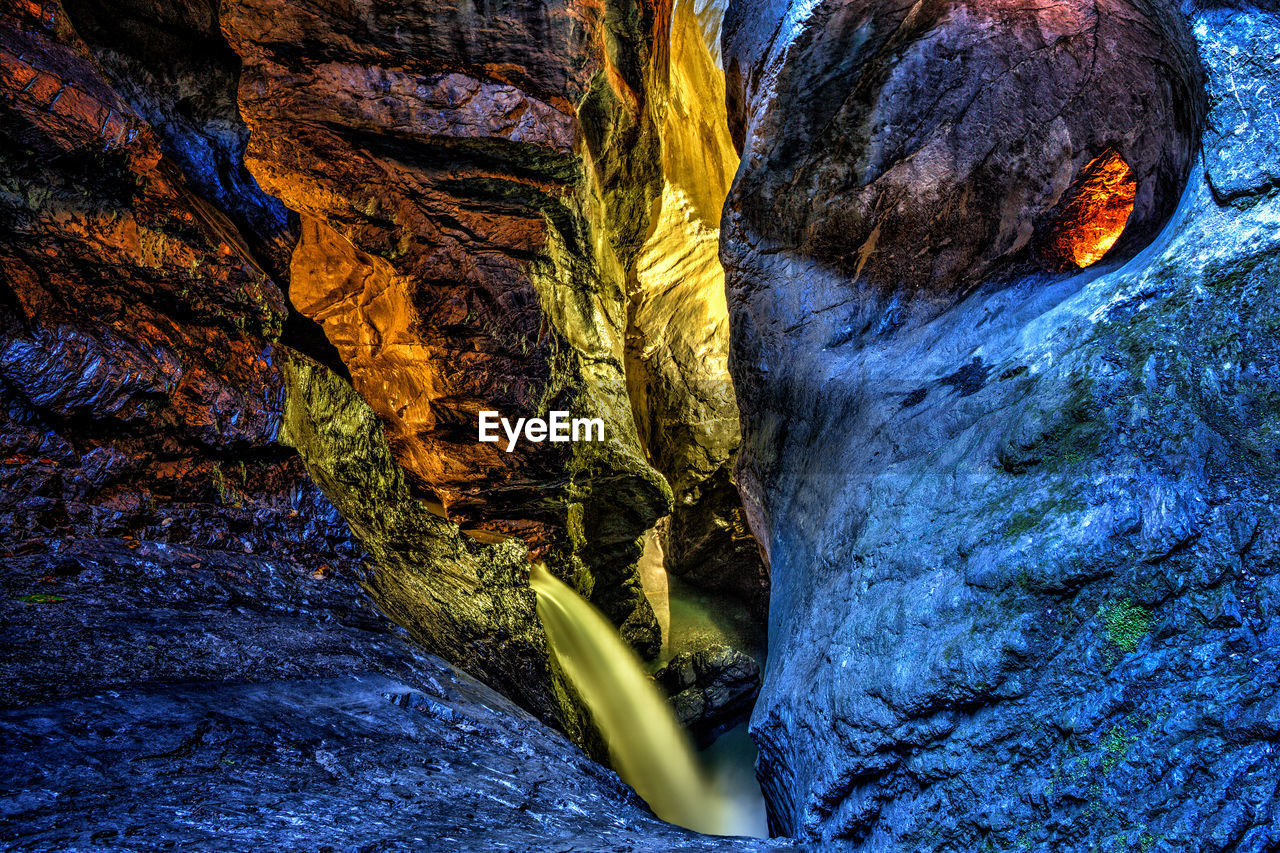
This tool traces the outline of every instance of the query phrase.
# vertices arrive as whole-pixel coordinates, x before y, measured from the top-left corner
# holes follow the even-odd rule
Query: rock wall
[[[505,10],[432,2],[410,9],[367,3],[66,0],[63,4],[20,4],[4,24],[4,216],[3,428],[7,454],[1,501],[15,547],[48,552],[107,537],[276,556],[359,580],[378,606],[422,643],[603,754],[583,714],[550,665],[524,573],[528,558],[544,559],[605,611],[642,654],[657,655],[662,637],[635,570],[640,535],[671,511],[670,477],[684,501],[670,527],[679,563],[762,607],[763,574],[728,480],[737,419],[724,365],[727,340],[714,222],[736,160],[722,125],[722,82],[707,45],[718,22],[714,5],[682,11],[670,63],[671,10],[663,2],[555,3]],[[475,440],[480,409],[516,418],[559,409],[606,419],[605,444],[522,444],[514,454]],[[638,433],[629,391],[627,336],[641,325],[672,336],[657,413],[694,422],[693,436]],[[680,228],[693,209],[693,249],[706,276],[682,284],[685,295],[635,308],[636,268],[654,264],[653,234]],[[702,133],[715,144],[716,178],[704,187]],[[684,184],[676,202],[664,203],[664,169]],[[705,324],[685,309],[709,300]]]
[[[628,402],[624,373],[625,277],[645,233],[659,183],[658,136],[669,10],[660,3],[623,1],[594,5],[563,1],[500,12],[440,1],[403,9],[369,1],[339,7],[273,0],[238,0],[223,7],[222,30],[243,64],[238,104],[251,129],[246,164],[267,191],[302,215],[302,236],[291,262],[291,300],[302,313],[322,324],[360,390],[386,425],[393,452],[416,493],[487,542],[516,535],[604,610],[642,653],[656,655],[661,635],[634,570],[639,536],[669,509],[669,488],[642,456]],[[606,443],[523,444],[517,453],[476,441],[479,411],[494,410],[509,418],[543,416],[552,408],[605,420]]]
[[[0,388],[5,408],[0,494],[7,554],[93,554],[116,541],[128,548],[176,547],[283,559],[300,578],[338,576],[357,582],[423,645],[482,678],[587,745],[598,746],[581,712],[552,672],[525,575],[526,544],[485,545],[440,517],[445,508],[425,500],[384,435],[384,424],[347,382],[368,380],[296,305],[308,308],[316,282],[341,262],[390,270],[310,211],[305,220],[261,189],[242,163],[251,136],[238,107],[240,58],[226,45],[214,5],[74,2],[20,5],[0,25],[5,149],[0,161],[4,311],[0,311]],[[489,327],[505,325],[509,352],[504,373],[474,338],[451,351],[457,381],[548,388],[548,363],[519,347],[543,347],[561,371],[553,389],[568,408],[600,405],[625,416],[610,421],[614,444],[558,462],[529,460],[536,474],[511,487],[512,500],[546,536],[528,540],[554,556],[621,622],[639,647],[657,650],[656,625],[634,578],[635,539],[668,507],[665,483],[639,459],[621,376],[621,332],[612,351],[588,350],[564,337],[591,331],[547,318],[550,308],[580,323],[595,308],[625,317],[617,272],[597,275],[587,257],[554,295],[507,278],[509,317],[487,314]],[[618,214],[622,227],[590,231],[590,205],[616,210],[643,202],[645,179],[618,172],[608,146],[639,139],[641,109],[623,110],[591,86],[625,87],[634,66],[618,72],[577,68],[598,109],[589,133],[570,110],[574,149],[557,154],[558,182],[533,184],[550,213],[491,197],[477,220],[496,214],[521,240],[558,222],[618,266],[644,217]],[[615,9],[586,29],[562,22],[583,47],[629,50],[627,40],[657,18],[617,20]],[[472,258],[480,268],[499,255],[551,275],[556,265],[513,244]],[[21,594],[61,599],[56,570]],[[156,567],[156,576],[175,584],[210,558],[196,557],[188,568]],[[602,166],[582,166],[594,149]],[[546,327],[520,325],[535,314]]]
[[[5,113],[0,205],[5,237],[0,243],[0,365],[4,459],[0,480],[7,550],[53,551],[82,537],[177,542],[240,553],[268,552],[351,571],[362,554],[339,515],[306,476],[299,458],[275,443],[285,386],[279,363],[290,348],[281,341],[288,317],[284,296],[246,243],[233,217],[212,203],[166,152],[169,143],[115,90],[58,5],[26,4],[5,17],[0,29]],[[287,217],[267,203],[255,210],[274,225],[257,235],[266,246],[288,231]]]
[[[659,212],[637,261],[630,291],[630,314],[627,345],[628,384],[641,439],[652,463],[671,484],[675,499],[672,514],[662,527],[666,570],[699,587],[740,601],[758,623],[764,624],[769,579],[745,521],[730,475],[739,440],[738,410],[728,369],[729,331],[723,269],[718,256],[721,210],[739,161],[729,136],[725,113],[724,74],[719,62],[720,23],[724,5],[716,0],[679,0],[674,7],[671,35],[670,70],[662,152],[663,185]]]
[[[1275,113],[1264,81],[1280,35],[1275,14],[1250,8],[1189,10],[1149,2],[1090,4],[731,3],[724,23],[730,112],[744,154],[722,233],[734,346],[731,362],[745,429],[738,471],[753,526],[771,555],[770,654],[752,724],[775,828],[803,839],[864,850],[1047,849],[1270,850],[1277,844],[1277,650],[1276,425],[1277,219]],[[1134,206],[1109,254],[1066,269],[1038,250],[1081,225],[1063,210],[1108,210],[1127,192]],[[1127,180],[1089,182],[1105,152],[1118,154],[1133,172]],[[1195,146],[1204,113],[1204,149]]]

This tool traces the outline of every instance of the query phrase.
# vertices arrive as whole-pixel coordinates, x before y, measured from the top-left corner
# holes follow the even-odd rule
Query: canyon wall
[[[288,562],[304,587],[338,576],[356,581],[419,641],[601,752],[576,702],[552,671],[526,579],[529,556],[547,560],[608,612],[640,651],[655,654],[661,638],[634,571],[641,533],[669,510],[669,488],[641,456],[623,376],[626,269],[645,236],[659,181],[657,126],[663,81],[667,13],[662,6],[560,7],[488,24],[441,8],[406,22],[373,6],[333,17],[308,5],[70,1],[66,4],[21,4],[4,19],[3,361],[6,549],[10,554],[77,554],[172,545],[214,555],[268,555]],[[605,417],[608,441],[599,445],[526,445],[510,456],[476,443],[474,414],[489,407],[514,417],[560,408]],[[25,594],[60,600],[58,572],[46,572]],[[80,664],[108,679],[110,655]]]
[[[288,212],[264,196],[245,192],[240,208],[221,208],[207,199],[246,175],[214,166],[231,142],[215,135],[201,139],[207,174],[188,179],[168,143],[113,86],[57,5],[22,4],[3,21],[4,110],[3,216],[0,392],[5,396],[3,491],[7,549],[50,552],[76,540],[169,541],[240,553],[265,552],[349,572],[362,554],[337,512],[307,477],[299,458],[274,442],[285,389],[280,363],[294,348],[284,342],[291,319],[284,296],[268,270],[287,263]],[[255,252],[240,225],[251,220]],[[211,76],[221,70],[218,56],[209,58]]]
[[[669,488],[643,458],[631,417],[624,374],[625,277],[647,229],[660,181],[658,134],[669,10],[661,4],[557,2],[499,14],[455,3],[427,3],[404,9],[370,1],[334,9],[306,2],[247,1],[223,4],[222,29],[243,63],[238,105],[250,129],[245,165],[264,188],[302,216],[301,238],[292,258],[290,295],[295,307],[321,324],[350,371],[354,385],[379,416],[413,493],[485,542],[518,537],[602,608],[641,652],[656,654],[661,637],[634,570],[639,536],[669,510]],[[522,443],[517,453],[476,440],[481,410],[496,410],[513,421],[558,410],[605,419],[604,443]]]
[[[610,775],[536,720],[421,649],[440,655],[603,756],[586,717],[550,662],[526,573],[539,558],[602,608],[642,654],[656,654],[661,636],[634,569],[641,535],[660,521],[671,572],[761,614],[771,574],[770,651],[753,725],[775,828],[809,842],[867,849],[1271,849],[1277,817],[1276,417],[1280,152],[1270,88],[1280,37],[1276,14],[1237,4],[1118,0],[1053,3],[863,0],[731,2],[721,22],[716,2],[482,4],[212,0],[14,2],[0,24],[0,363],[4,616],[5,764],[27,788],[51,776],[81,793],[60,803],[7,796],[5,809],[33,825],[56,813],[44,841],[86,843],[104,820],[154,846],[173,836],[129,823],[128,810],[166,791],[230,846],[277,844],[311,805],[288,798],[317,785],[393,844],[417,834],[473,850],[592,837],[598,847],[719,848],[652,822]],[[686,717],[710,732],[711,691],[749,703],[755,670],[737,651],[716,648],[678,658],[662,675]],[[603,445],[524,444],[512,455],[474,440],[482,408],[521,418],[561,409],[607,421]],[[205,806],[207,783],[236,765],[247,782]],[[283,799],[288,819],[262,830],[253,812]],[[322,825],[324,844],[369,838]],[[65,736],[54,752],[31,746],[52,730]],[[136,758],[83,767],[82,753]],[[512,806],[511,784],[535,793]]]
[[[667,104],[663,132],[661,205],[650,235],[638,257],[630,291],[630,319],[627,344],[628,383],[640,436],[651,460],[672,486],[674,501],[671,517],[663,522],[662,541],[666,570],[695,586],[739,603],[757,624],[764,624],[769,580],[746,522],[730,475],[739,440],[737,405],[728,371],[729,331],[723,272],[718,255],[721,211],[739,161],[728,134],[723,71],[719,62],[722,3],[717,0],[679,0],[673,12]]]
[[[705,576],[761,608],[765,579],[727,474],[736,439],[736,414],[725,367],[727,319],[715,254],[717,216],[735,160],[723,128],[721,76],[711,56],[717,10],[683,4],[671,63],[672,8],[662,2],[550,3],[513,11],[428,2],[407,10],[376,2],[353,3],[68,0],[62,5],[20,3],[4,22],[3,289],[4,509],[12,553],[84,552],[151,543],[289,559],[306,585],[335,575],[359,582],[375,603],[418,641],[604,755],[587,718],[550,663],[526,578],[529,560],[543,560],[602,609],[643,656],[657,655],[662,636],[635,569],[643,534],[671,511],[672,482],[683,500],[667,546],[693,552]],[[481,409],[516,419],[560,410],[605,421],[605,442],[482,444],[475,434]],[[670,189],[681,182],[697,211],[691,242],[704,275],[640,276],[653,265],[655,236],[676,229],[690,211]],[[639,388],[632,346],[641,327],[682,341],[661,358],[660,405],[631,403]],[[714,141],[716,178],[700,192],[701,137]],[[650,430],[650,415],[692,422],[692,437]],[[690,298],[711,306],[691,317]]]
[[[752,724],[775,829],[803,839],[866,850],[1093,849],[1271,850],[1277,837],[1277,634],[1276,427],[1277,224],[1275,108],[1269,94],[1280,23],[1269,11],[1117,0],[1100,3],[798,2],[730,3],[724,41],[730,122],[743,156],[721,233],[731,317],[733,371],[744,428],[737,473],[752,526],[770,555],[770,654]]]
[[[552,669],[528,584],[530,551],[549,560],[612,613],[640,649],[657,650],[657,633],[632,571],[639,535],[667,511],[668,487],[642,460],[623,379],[624,269],[642,241],[656,184],[655,122],[637,91],[637,52],[663,49],[660,9],[565,7],[552,15],[555,43],[530,19],[550,108],[514,87],[533,84],[507,61],[529,48],[496,23],[483,82],[450,73],[400,92],[404,109],[438,109],[435,138],[398,138],[372,33],[325,44],[307,35],[263,48],[249,85],[288,65],[341,71],[355,101],[375,94],[375,126],[345,115],[298,113],[316,125],[279,128],[298,171],[268,158],[270,140],[256,139],[249,162],[297,211],[263,190],[244,164],[251,129],[241,120],[241,60],[225,42],[217,3],[13,2],[0,17],[0,537],[0,843],[8,849],[471,849],[692,850],[779,849],[779,845],[705,838],[658,821],[625,784],[545,722],[563,728],[599,758],[606,751]],[[592,453],[468,457],[461,415],[482,404],[526,414],[553,404],[606,416],[612,442]],[[448,186],[432,156],[458,156],[461,185]],[[258,12],[282,27],[306,15],[301,5]],[[328,179],[335,189],[322,203],[292,191]],[[535,139],[513,145],[501,135],[522,120]],[[384,185],[393,221],[371,206]],[[259,102],[254,131],[279,116]],[[312,108],[334,93],[318,76]],[[417,453],[428,442],[441,442],[428,467]],[[387,235],[413,249],[413,258],[377,240]],[[307,140],[336,146],[322,156]]]

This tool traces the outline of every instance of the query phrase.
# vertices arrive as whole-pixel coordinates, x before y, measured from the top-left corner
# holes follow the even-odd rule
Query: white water
[[[754,826],[742,817],[702,769],[689,737],[635,655],[604,616],[538,563],[531,571],[531,584],[537,595],[537,611],[558,664],[587,707],[606,742],[614,768],[663,820],[704,833],[720,835],[749,834]]]

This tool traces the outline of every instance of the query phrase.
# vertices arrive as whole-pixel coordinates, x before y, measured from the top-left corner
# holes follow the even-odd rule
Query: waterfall
[[[540,564],[533,565],[530,582],[537,595],[537,611],[558,664],[587,707],[607,744],[614,769],[645,800],[660,819],[704,833],[723,836],[743,830],[730,802],[713,785],[700,766],[691,741],[664,698],[642,668],[641,662],[605,617]]]

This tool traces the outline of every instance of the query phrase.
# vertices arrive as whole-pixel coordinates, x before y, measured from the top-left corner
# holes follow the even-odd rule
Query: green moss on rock
[[[1107,639],[1126,653],[1135,651],[1142,638],[1150,632],[1152,625],[1151,614],[1146,609],[1127,600],[1104,604],[1098,609],[1098,616],[1105,626]]]

